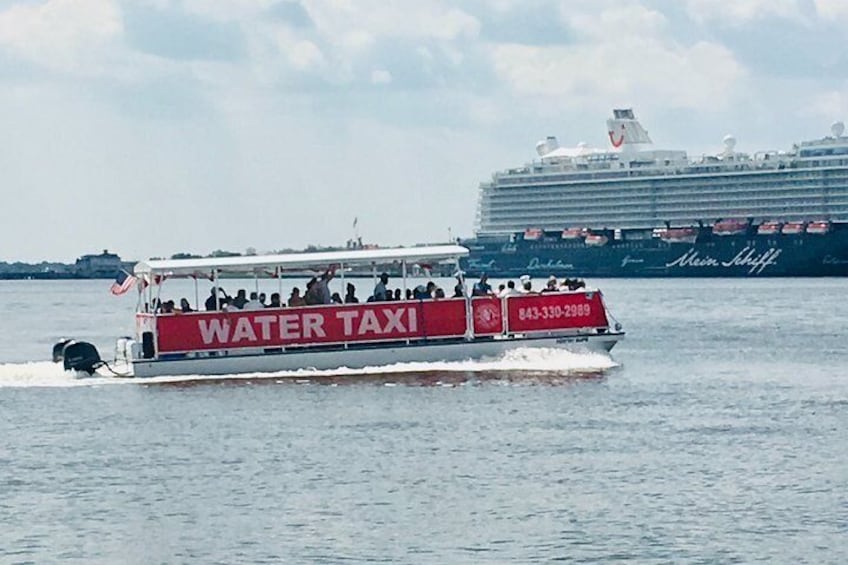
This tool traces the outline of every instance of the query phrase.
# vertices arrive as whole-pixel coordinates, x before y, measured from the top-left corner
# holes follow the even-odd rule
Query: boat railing
[[[609,324],[600,291],[590,290],[520,295],[501,298],[495,296],[380,302],[353,304],[184,313],[138,313],[136,320],[144,357],[282,352],[287,349],[344,348],[383,344],[392,342],[404,345],[431,341],[511,338],[516,335],[527,336],[573,335],[580,332],[603,333],[609,330]]]

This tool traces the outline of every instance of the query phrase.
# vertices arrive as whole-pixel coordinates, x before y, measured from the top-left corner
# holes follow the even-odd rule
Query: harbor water
[[[594,280],[629,335],[608,355],[522,349],[505,358],[438,364],[392,365],[368,370],[235,376],[231,378],[75,379],[49,361],[52,344],[63,335],[92,342],[110,359],[115,337],[132,334],[135,292],[116,298],[108,294],[109,281],[2,281],[0,291],[0,563],[547,563],[551,562],[728,563],[842,563],[848,553],[848,329],[845,279],[764,279]],[[170,298],[196,300],[193,282],[175,281]],[[227,281],[227,290],[253,285],[253,281]],[[372,282],[357,280],[360,296]],[[209,290],[201,285],[197,296],[203,301]],[[284,297],[295,281],[281,283]]]

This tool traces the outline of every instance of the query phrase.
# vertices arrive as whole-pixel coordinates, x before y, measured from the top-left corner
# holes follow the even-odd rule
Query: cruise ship
[[[693,159],[685,151],[657,149],[631,109],[616,109],[607,123],[610,148],[561,147],[553,136],[537,143],[538,158],[525,166],[495,173],[491,180],[480,184],[475,237],[460,242],[472,250],[465,267],[469,273],[508,277],[525,275],[555,276],[691,277],[848,276],[848,141],[842,121],[832,124],[830,136],[797,144],[787,151],[737,152],[735,137],[725,135],[722,153]]]

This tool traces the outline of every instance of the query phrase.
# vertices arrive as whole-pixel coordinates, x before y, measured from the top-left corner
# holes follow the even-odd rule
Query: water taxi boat
[[[148,261],[136,264],[133,272],[140,281],[135,338],[118,347],[134,377],[169,375],[215,375],[272,372],[309,368],[321,369],[358,368],[405,362],[447,361],[495,357],[518,347],[568,348],[574,350],[609,351],[624,335],[619,324],[611,325],[600,290],[529,294],[499,298],[495,296],[420,299],[241,310],[164,313],[148,306],[158,302],[169,280],[180,277],[209,282],[216,297],[221,276],[276,276],[287,271],[336,272],[343,288],[345,275],[376,273],[385,269],[400,273],[398,285],[407,290],[407,273],[416,266],[451,265],[457,268],[459,284],[466,288],[462,273],[458,270],[459,260],[468,254],[468,249],[454,244],[411,248],[355,250],[260,256]],[[88,371],[96,369],[96,361],[91,368],[79,363],[69,368]]]

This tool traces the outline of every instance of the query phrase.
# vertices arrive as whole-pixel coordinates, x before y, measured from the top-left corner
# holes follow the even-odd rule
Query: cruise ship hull
[[[791,277],[848,276],[848,225],[834,225],[832,232],[825,234],[775,234],[699,235],[695,242],[672,242],[645,234],[622,234],[618,239],[612,238],[603,246],[588,245],[582,240],[562,240],[554,235],[530,242],[517,237],[489,237],[463,240],[472,253],[463,265],[469,275],[476,276],[483,272],[496,277],[518,277],[525,274],[538,278],[553,275],[564,277]]]

